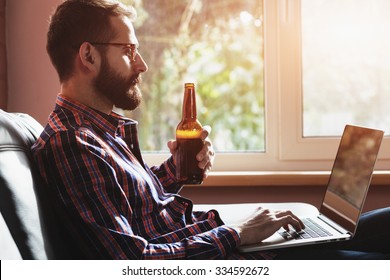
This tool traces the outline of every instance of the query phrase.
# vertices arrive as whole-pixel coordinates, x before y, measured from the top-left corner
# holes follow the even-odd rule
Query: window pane
[[[261,0],[215,0],[211,1],[191,0],[155,0],[129,1],[121,0],[127,4],[131,4],[136,7],[138,18],[135,24],[137,36],[140,42],[140,52],[150,68],[143,76],[142,90],[144,99],[140,108],[127,114],[140,122],[140,137],[143,150],[152,151],[167,150],[166,145],[168,140],[174,138],[175,127],[180,122],[184,82],[194,82],[196,86],[198,114],[199,121],[204,125],[212,125],[212,139],[217,151],[264,151],[264,105],[263,82],[263,9]]]
[[[304,118],[304,136],[323,136],[340,135],[346,123],[375,127],[390,131],[390,116],[388,107],[390,103],[390,40],[388,34],[390,26],[390,18],[388,14],[390,7],[390,0],[302,0],[302,31]]]

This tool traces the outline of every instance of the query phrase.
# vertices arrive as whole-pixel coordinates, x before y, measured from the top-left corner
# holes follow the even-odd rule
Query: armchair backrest
[[[30,152],[30,148],[41,132],[43,128],[36,120],[26,114],[10,113],[0,110],[0,210],[1,214],[0,223],[0,228],[1,236],[9,239],[7,245],[3,240],[0,246],[0,258],[44,259],[48,258],[48,253],[45,249],[45,240],[42,229],[43,226],[38,206],[39,202],[36,195],[36,190],[40,181],[39,177],[35,171]]]

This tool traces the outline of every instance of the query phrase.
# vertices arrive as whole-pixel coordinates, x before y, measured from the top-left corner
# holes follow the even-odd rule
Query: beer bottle
[[[203,142],[201,138],[202,127],[197,118],[195,87],[193,83],[185,83],[184,95],[182,113],[182,119],[176,129],[176,139],[178,146],[176,160],[176,176],[178,181],[184,184],[201,184],[203,180],[203,170],[198,167],[199,163],[195,156],[199,153],[203,146]]]

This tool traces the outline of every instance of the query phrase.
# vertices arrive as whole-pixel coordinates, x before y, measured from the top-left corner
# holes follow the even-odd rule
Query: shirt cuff
[[[176,178],[176,167],[173,160],[172,156],[164,162],[163,165],[165,171],[165,175],[164,182],[163,184],[166,190],[171,193],[178,193],[181,189],[183,186],[183,184],[178,182]]]

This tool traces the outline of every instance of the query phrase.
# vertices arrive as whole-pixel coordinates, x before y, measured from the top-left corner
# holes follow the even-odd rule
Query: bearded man
[[[109,259],[157,259],[194,258],[198,259],[251,258],[265,258],[276,255],[264,252],[253,255],[241,255],[235,249],[240,245],[259,242],[276,232],[279,228],[291,226],[299,230],[303,227],[302,222],[289,211],[272,211],[260,208],[241,225],[235,226],[225,225],[217,211],[200,212],[192,211],[192,202],[178,194],[182,186],[175,178],[175,156],[177,145],[176,141],[169,141],[168,146],[172,155],[159,166],[148,167],[143,160],[137,136],[137,122],[113,112],[114,106],[131,111],[139,106],[142,96],[138,87],[142,74],[149,70],[138,49],[138,43],[132,23],[135,17],[135,11],[111,0],[67,0],[58,6],[51,19],[47,36],[47,50],[52,62],[58,73],[61,86],[54,109],[42,134],[33,147],[32,151],[52,204],[52,210],[62,228],[60,234],[70,240],[69,249],[79,252],[68,258]],[[214,160],[214,153],[207,129],[201,133],[204,146],[197,156],[199,166],[207,177]]]

